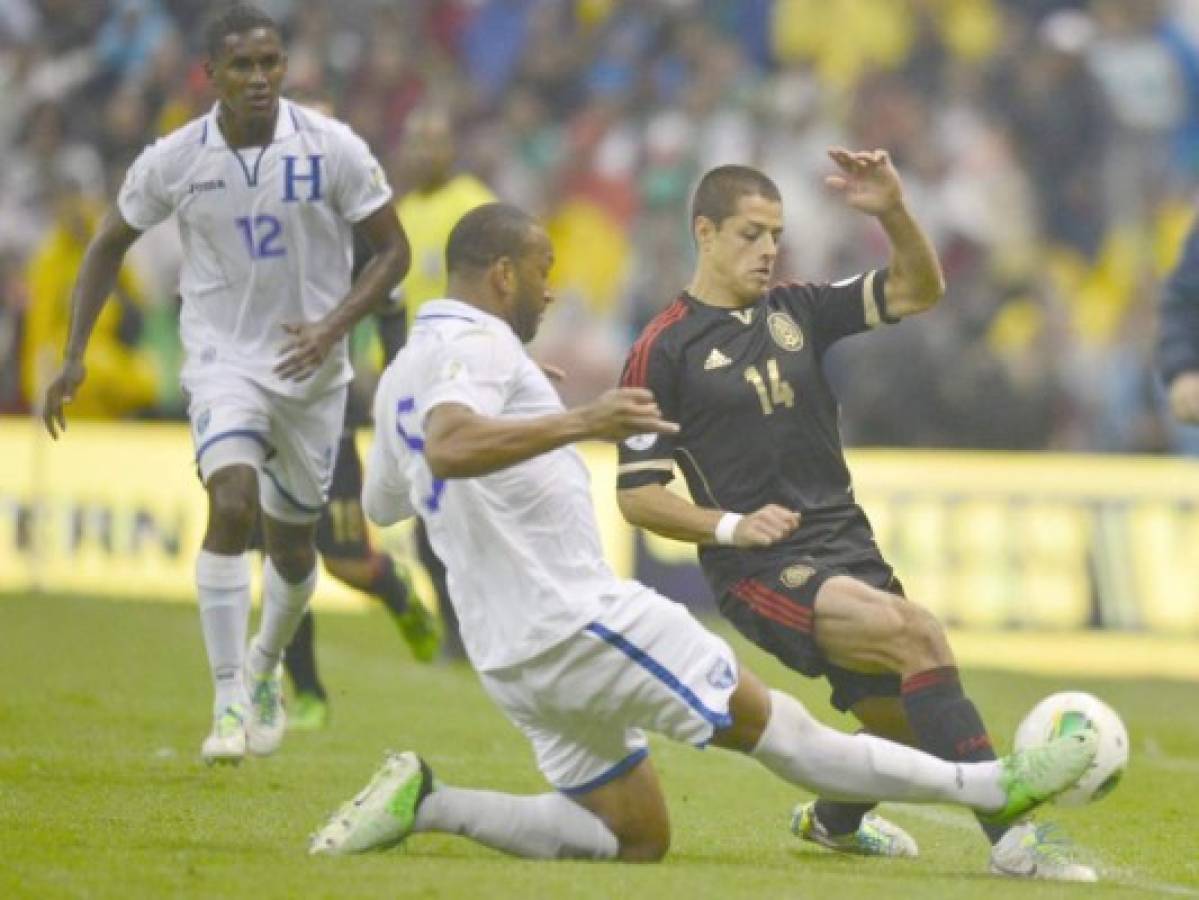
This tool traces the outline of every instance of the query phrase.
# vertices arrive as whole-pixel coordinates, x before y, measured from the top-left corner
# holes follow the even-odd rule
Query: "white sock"
[[[248,704],[242,676],[243,657],[250,609],[250,564],[246,554],[223,555],[201,550],[197,559],[195,573],[199,609],[205,644],[215,691],[214,711],[218,713],[232,703]]]
[[[414,831],[451,833],[464,836],[486,846],[520,857],[535,859],[614,859],[617,855],[620,843],[600,818],[567,797],[558,793],[524,796],[441,786],[427,796],[419,807],[414,825]]]
[[[867,734],[850,735],[825,726],[812,717],[799,701],[785,694],[771,690],[772,711],[766,729],[752,755],[775,774],[831,800],[862,801],[944,802],[959,804],[990,813],[1004,806],[1005,796],[1000,784],[1000,762],[958,763],[942,761],[926,753]]]
[[[262,616],[259,630],[251,644],[248,661],[251,674],[257,677],[262,677],[272,672],[279,663],[286,647],[294,636],[315,588],[317,575],[315,567],[301,582],[293,584],[283,579],[268,556],[263,567],[264,592]]]

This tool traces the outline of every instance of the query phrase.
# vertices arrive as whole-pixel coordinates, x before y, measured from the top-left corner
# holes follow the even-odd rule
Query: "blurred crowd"
[[[889,149],[905,181],[911,205],[940,249],[950,290],[938,310],[876,335],[844,342],[828,360],[851,444],[1155,452],[1172,445],[1153,372],[1154,312],[1160,279],[1173,263],[1191,218],[1199,167],[1199,4],[1191,0],[380,0],[259,0],[284,27],[290,54],[288,95],[328,103],[372,145],[400,195],[412,185],[402,148],[405,124],[415,109],[434,104],[452,115],[459,167],[546,220],[557,245],[556,305],[534,350],[543,360],[568,368],[567,401],[583,399],[612,384],[637,331],[684,287],[693,258],[686,211],[689,192],[701,171],[729,161],[759,165],[779,183],[787,214],[779,277],[830,281],[885,262],[886,244],[875,223],[847,210],[823,187],[829,145]],[[191,0],[1,0],[0,37],[0,411],[27,410],[54,368],[65,331],[70,285],[88,236],[129,163],[147,142],[205,111],[213,101],[202,67],[202,21],[216,4]],[[175,276],[180,248],[171,227],[160,227],[137,243],[98,333],[88,367],[111,415],[178,415]]]

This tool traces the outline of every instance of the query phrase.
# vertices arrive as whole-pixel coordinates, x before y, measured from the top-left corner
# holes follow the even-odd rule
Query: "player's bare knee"
[[[226,534],[231,534],[248,536],[254,525],[258,512],[257,498],[253,484],[247,485],[244,479],[225,479],[209,485],[210,513],[212,524]]]
[[[285,581],[295,584],[303,581],[310,575],[316,564],[315,548],[311,546],[287,544],[289,545],[270,547],[269,555],[274,568]]]
[[[908,673],[953,664],[953,658],[943,626],[933,614],[923,607],[906,600],[897,600],[896,606],[903,619],[901,643],[905,669]]]
[[[638,830],[637,834],[629,836],[617,835],[620,844],[619,857],[622,861],[631,862],[651,863],[661,861],[669,850],[671,838],[669,824],[663,824],[648,830]]]

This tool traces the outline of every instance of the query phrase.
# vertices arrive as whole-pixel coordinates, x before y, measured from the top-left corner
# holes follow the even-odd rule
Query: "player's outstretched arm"
[[[828,154],[841,171],[826,178],[826,184],[840,193],[851,207],[878,218],[893,249],[885,291],[885,306],[889,316],[901,318],[923,312],[936,304],[945,292],[945,282],[939,260],[930,240],[907,208],[901,180],[885,150],[853,152],[842,148],[831,148]]]
[[[66,430],[64,406],[73,399],[86,374],[84,359],[86,348],[97,319],[108,297],[112,295],[125,253],[142,233],[132,227],[114,210],[108,210],[87,248],[76,280],[71,303],[71,320],[62,367],[47,389],[43,402],[42,420],[51,436],[57,440],[59,432]]]
[[[636,434],[677,432],[677,424],[661,420],[661,413],[650,392],[641,388],[616,388],[608,391],[592,403],[565,412],[527,419],[499,418],[480,415],[463,404],[449,402],[434,407],[426,418],[424,454],[432,474],[438,478],[463,478],[484,475],[532,458],[567,444],[586,439],[620,440]]]
[[[657,484],[617,490],[618,504],[625,519],[632,525],[675,540],[699,544],[727,544],[743,548],[768,547],[788,536],[798,528],[801,517],[799,513],[774,504],[769,504],[749,514],[739,516],[722,510],[701,507]]]
[[[288,335],[274,371],[281,378],[298,381],[308,377],[321,365],[333,346],[351,330],[356,323],[386,300],[393,286],[404,278],[410,265],[410,245],[391,203],[386,203],[354,227],[360,231],[373,251],[371,259],[363,269],[342,302],[323,319],[314,323],[287,323],[282,326]]]

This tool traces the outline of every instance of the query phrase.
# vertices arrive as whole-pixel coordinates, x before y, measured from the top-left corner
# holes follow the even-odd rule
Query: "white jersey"
[[[589,474],[579,453],[569,445],[479,478],[434,480],[422,453],[426,417],[438,404],[463,404],[484,417],[527,418],[564,411],[558,395],[507,323],[468,304],[446,299],[423,304],[406,346],[384,372],[375,399],[376,437],[368,467],[364,505],[374,519],[391,519],[417,511],[425,521],[432,546],[446,566],[451,599],[458,616],[465,648],[474,666],[481,671],[503,668],[528,660],[574,634],[597,617],[606,602],[624,586],[605,563],[591,496]],[[382,516],[372,511],[391,508],[392,516]]]
[[[181,375],[184,385],[220,368],[240,372],[271,391],[294,397],[313,396],[350,381],[352,374],[344,339],[315,374],[301,382],[281,380],[272,372],[286,337],[282,324],[318,321],[345,299],[351,285],[352,227],[389,202],[392,195],[382,171],[364,142],[341,122],[281,99],[273,140],[265,147],[231,149],[217,125],[217,107],[146,148],[131,166],[119,194],[118,209],[129,226],[144,231],[176,212],[183,246],[181,337],[187,355]]]

